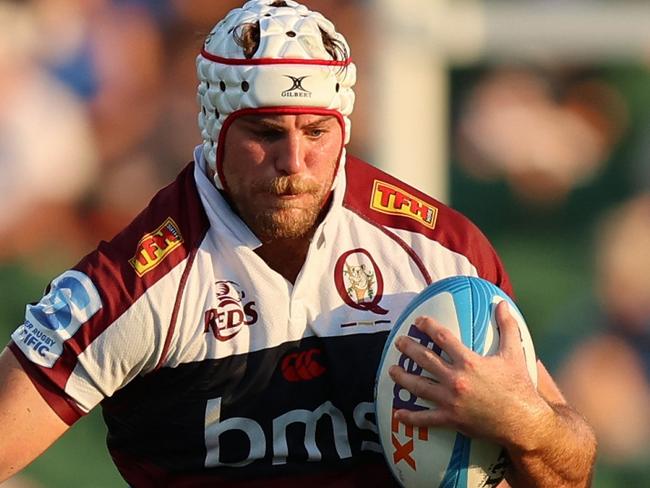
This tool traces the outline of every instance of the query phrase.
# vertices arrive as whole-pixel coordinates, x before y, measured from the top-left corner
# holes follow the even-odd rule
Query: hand
[[[408,356],[437,380],[408,373],[400,366],[392,366],[389,372],[393,380],[419,398],[430,400],[436,404],[436,408],[430,410],[410,411],[402,409],[395,412],[395,419],[405,424],[421,427],[440,427],[451,428],[471,437],[487,438],[506,447],[519,447],[530,423],[541,421],[540,415],[553,415],[552,409],[538,394],[528,373],[518,327],[516,320],[511,315],[506,301],[497,304],[496,317],[500,335],[500,344],[496,354],[484,357],[470,350],[449,330],[428,317],[420,317],[414,322],[419,329],[428,334],[449,358],[450,363],[431,350],[405,336],[396,341],[397,349]]]

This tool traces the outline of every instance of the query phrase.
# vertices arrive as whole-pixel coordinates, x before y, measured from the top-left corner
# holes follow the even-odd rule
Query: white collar
[[[263,244],[232,209],[207,175],[207,167],[206,162],[203,156],[202,146],[200,145],[194,149],[194,162],[195,160],[194,176],[200,197],[208,218],[211,224],[211,232],[215,232],[217,228],[225,228],[224,231],[219,232],[219,241],[224,237],[231,242],[234,246],[240,245],[255,249]],[[224,225],[214,225],[220,223]]]

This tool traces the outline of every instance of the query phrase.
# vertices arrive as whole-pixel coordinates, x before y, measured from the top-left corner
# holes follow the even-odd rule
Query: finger
[[[394,365],[389,370],[389,374],[392,380],[398,385],[405,389],[413,395],[418,398],[435,402],[440,402],[444,398],[445,392],[444,388],[434,379],[424,376],[409,373],[400,366]]]
[[[415,323],[417,328],[428,335],[441,350],[445,352],[450,359],[452,363],[461,363],[467,355],[473,352],[465,346],[459,338],[455,336],[453,332],[430,317],[423,316],[416,318]]]
[[[517,322],[511,312],[509,304],[505,299],[496,305],[495,314],[500,336],[499,341],[499,353],[510,355],[519,355],[523,354],[521,333]]]
[[[397,349],[413,361],[418,366],[426,370],[438,380],[446,376],[446,372],[449,368],[448,364],[440,355],[439,351],[432,350],[426,347],[407,336],[402,336],[397,339],[395,343]],[[412,364],[405,362],[401,365],[406,370],[411,373],[415,371]]]
[[[404,409],[397,410],[393,413],[395,420],[409,426],[426,428],[431,427],[449,427],[451,423],[449,419],[449,415],[443,410],[435,408],[430,409],[415,411]]]

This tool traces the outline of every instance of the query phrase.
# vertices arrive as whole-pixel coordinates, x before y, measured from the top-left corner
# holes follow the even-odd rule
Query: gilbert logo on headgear
[[[311,98],[312,92],[305,89],[302,85],[303,80],[309,77],[308,75],[299,77],[295,77],[290,75],[283,75],[292,80],[293,84],[290,88],[282,92],[281,97],[288,97]]]

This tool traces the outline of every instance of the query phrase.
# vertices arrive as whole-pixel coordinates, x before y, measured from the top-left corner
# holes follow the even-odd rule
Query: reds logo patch
[[[373,191],[371,201],[371,208],[378,211],[386,214],[399,215],[410,218],[432,229],[435,227],[438,210],[428,203],[393,185],[379,180],[374,180]]]
[[[245,294],[238,283],[226,280],[215,281],[217,304],[216,308],[207,310],[204,315],[204,333],[211,331],[215,338],[222,342],[228,341],[234,337],[241,331],[244,326],[249,326],[255,324],[258,319],[258,314],[255,308],[257,304],[253,301],[244,302]]]
[[[347,305],[358,310],[371,311],[377,314],[384,315],[389,312],[378,305],[383,296],[383,278],[379,269],[371,255],[364,249],[359,248],[345,252],[336,262],[334,273],[335,285],[340,296]]]
[[[129,260],[137,275],[141,277],[162,262],[164,258],[183,243],[183,239],[178,226],[172,218],[168,217],[157,229],[150,233],[144,235],[139,242],[134,257]]]

